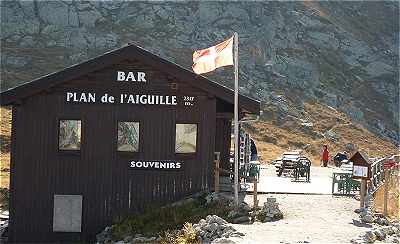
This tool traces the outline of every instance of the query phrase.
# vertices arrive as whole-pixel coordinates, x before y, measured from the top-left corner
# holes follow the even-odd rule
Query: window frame
[[[174,135],[174,144],[173,142],[174,147],[173,148],[174,154],[180,158],[188,158],[196,157],[199,150],[198,143],[199,145],[199,122],[185,121],[177,121],[175,122]],[[182,152],[176,152],[176,129],[178,124],[185,124],[196,125],[196,143],[195,152],[190,152],[186,153]]]
[[[142,139],[143,130],[141,120],[135,119],[120,119],[116,121],[115,128],[114,141],[115,139],[115,151],[120,155],[125,155],[129,156],[137,154],[142,152],[142,145],[143,145],[142,141],[143,137]],[[139,123],[139,141],[138,150],[136,151],[119,151],[118,148],[118,124],[121,122],[130,122]]]
[[[74,154],[79,155],[83,149],[84,147],[84,140],[85,142],[84,133],[84,122],[82,118],[75,116],[63,116],[57,118],[57,124],[56,128],[57,132],[57,141],[56,145],[58,153],[61,154]],[[60,149],[60,122],[63,120],[77,120],[81,122],[80,142],[80,148],[78,149]]]

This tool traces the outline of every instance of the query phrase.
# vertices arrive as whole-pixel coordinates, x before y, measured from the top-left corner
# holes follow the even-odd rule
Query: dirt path
[[[260,206],[264,203],[268,196],[276,197],[278,203],[280,208],[284,214],[284,219],[276,222],[263,223],[257,222],[251,225],[232,225],[239,231],[245,234],[244,239],[234,239],[239,243],[338,243],[350,243],[350,240],[365,232],[368,228],[364,227],[358,227],[352,224],[354,219],[358,219],[358,215],[354,211],[358,206],[358,201],[349,197],[337,197],[326,195],[275,194],[275,195],[259,195]],[[246,196],[246,201],[252,206],[252,195]]]

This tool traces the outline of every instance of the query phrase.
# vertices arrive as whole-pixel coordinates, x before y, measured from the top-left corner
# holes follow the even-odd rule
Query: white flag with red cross
[[[195,73],[198,74],[206,73],[214,70],[217,68],[224,66],[233,65],[233,36],[223,42],[209,48],[195,51],[193,54],[193,63],[192,68]]]

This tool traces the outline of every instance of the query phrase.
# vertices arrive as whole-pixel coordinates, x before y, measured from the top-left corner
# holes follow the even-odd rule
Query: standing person
[[[258,156],[257,149],[255,143],[253,139],[250,139],[251,144],[250,146],[251,154],[250,161],[256,161],[258,160]]]
[[[327,145],[323,145],[322,158],[323,167],[327,167],[329,158],[329,153]]]

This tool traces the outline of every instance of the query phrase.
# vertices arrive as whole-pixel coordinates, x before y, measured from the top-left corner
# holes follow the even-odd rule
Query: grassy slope
[[[306,103],[304,108],[305,112],[304,117],[313,124],[312,129],[308,129],[302,125],[302,121],[288,118],[283,124],[277,125],[274,120],[268,121],[259,121],[246,129],[251,133],[257,144],[259,153],[263,162],[269,162],[275,159],[285,151],[299,149],[304,149],[305,154],[311,159],[314,165],[320,164],[320,152],[323,144],[327,144],[332,157],[336,152],[347,150],[344,146],[348,143],[352,143],[356,149],[366,152],[371,157],[387,156],[398,152],[395,146],[391,143],[375,136],[360,125],[352,123],[348,117],[341,112],[317,103]],[[330,130],[337,134],[338,140],[334,141],[327,138],[323,135]]]

